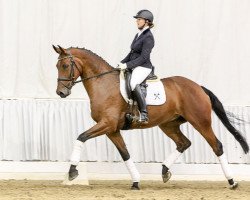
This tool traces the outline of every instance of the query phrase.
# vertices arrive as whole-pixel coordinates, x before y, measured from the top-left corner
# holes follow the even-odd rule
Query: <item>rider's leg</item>
[[[140,117],[139,122],[144,122],[145,124],[148,120],[148,115],[146,103],[145,97],[143,93],[139,84],[138,84],[133,91],[133,95],[136,101],[137,101],[138,107],[140,111]]]
[[[151,73],[152,69],[143,67],[136,67],[132,72],[131,80],[130,83],[132,92],[135,88],[137,84],[141,84],[147,77],[150,73]]]
[[[133,71],[132,73],[130,85],[133,92],[133,94],[138,104],[138,105],[140,112],[140,122],[147,122],[148,120],[146,103],[145,98],[141,90],[140,85],[147,77],[151,72],[152,69],[143,67],[136,67]]]

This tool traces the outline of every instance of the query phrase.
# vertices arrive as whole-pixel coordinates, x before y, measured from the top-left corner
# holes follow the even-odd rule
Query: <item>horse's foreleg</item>
[[[81,150],[85,141],[86,141],[89,139],[102,135],[110,132],[114,132],[113,128],[111,127],[109,123],[102,121],[101,121],[85,132],[79,135],[74,145],[70,160],[71,165],[69,170],[68,177],[68,178],[70,181],[74,179],[78,176],[78,171],[76,168],[79,162],[80,162]]]
[[[130,157],[129,153],[127,149],[121,134],[120,135],[120,131],[117,132],[109,134],[107,134],[108,138],[112,141],[118,150],[121,156],[124,161],[127,168],[131,176],[133,183],[131,189],[134,190],[139,189],[140,174],[139,173],[134,163]]]

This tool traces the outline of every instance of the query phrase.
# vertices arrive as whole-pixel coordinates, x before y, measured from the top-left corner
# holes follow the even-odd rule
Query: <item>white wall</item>
[[[55,66],[57,56],[50,45],[59,44],[65,47],[76,46],[88,48],[100,55],[114,66],[128,53],[130,44],[137,31],[135,21],[132,17],[139,9],[147,8],[155,14],[155,27],[153,31],[155,36],[156,44],[152,54],[152,60],[157,69],[158,74],[162,77],[177,75],[185,76],[206,86],[216,93],[226,105],[250,105],[250,81],[249,77],[250,49],[250,0],[244,0],[185,0],[158,0],[154,1],[148,0],[105,0],[101,1],[95,0],[90,1],[82,0],[18,0],[0,0],[0,98],[57,98],[55,93],[57,73]],[[73,90],[72,98],[88,98],[81,85],[77,85]]]

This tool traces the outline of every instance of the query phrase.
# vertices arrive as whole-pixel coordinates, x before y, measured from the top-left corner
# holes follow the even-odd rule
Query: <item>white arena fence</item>
[[[78,135],[86,130],[95,124],[90,115],[89,101],[85,100],[59,100],[37,99],[20,99],[14,100],[2,99],[0,102],[0,160],[5,161],[68,161],[70,156],[73,144]],[[162,162],[176,147],[174,143],[157,127],[149,129],[122,131],[125,142],[134,161],[143,163]],[[218,163],[217,159],[209,145],[195,129],[187,123],[182,126],[183,133],[191,140],[192,145],[178,161],[178,163],[187,164],[207,164]],[[89,140],[85,143],[82,154],[82,161],[114,162],[118,162],[122,160],[115,146],[109,140],[105,135]],[[250,164],[249,160],[238,143],[213,113],[212,117],[214,130],[216,135],[224,145],[224,149],[228,157],[229,163],[246,164]],[[250,145],[250,107],[246,106],[225,106],[226,110],[231,112],[249,123],[241,123],[236,126],[242,133]]]

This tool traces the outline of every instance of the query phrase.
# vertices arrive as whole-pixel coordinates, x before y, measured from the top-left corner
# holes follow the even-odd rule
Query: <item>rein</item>
[[[116,71],[120,71],[122,69],[118,68],[115,68],[109,71],[105,72],[92,76],[83,78],[77,81],[74,81],[75,77],[74,72],[74,67],[76,67],[76,68],[79,72],[81,75],[81,72],[75,62],[74,59],[73,55],[68,50],[69,55],[61,58],[58,58],[58,61],[65,59],[70,59],[70,67],[71,65],[70,77],[68,78],[63,78],[65,77],[61,78],[60,77],[56,80],[58,80],[58,82],[63,81],[71,81],[70,87],[69,87],[62,83],[67,89],[69,89],[71,88],[77,83],[88,80],[93,78],[97,78],[102,76]]]
[[[109,71],[101,73],[100,74],[89,77],[83,78],[77,81],[74,81],[74,83],[78,83],[84,81],[94,78],[97,78],[104,75],[117,71],[121,71],[120,70],[118,67],[117,69],[113,69]]]

